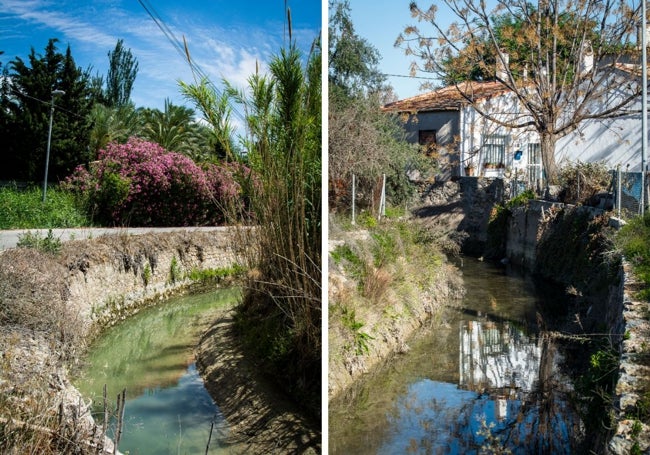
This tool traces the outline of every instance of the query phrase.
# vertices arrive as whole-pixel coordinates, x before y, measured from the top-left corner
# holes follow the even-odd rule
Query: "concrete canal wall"
[[[650,355],[650,309],[648,303],[635,300],[634,295],[638,285],[628,265],[619,261],[608,262],[597,248],[606,227],[619,228],[623,223],[598,208],[566,205],[560,203],[534,200],[523,206],[512,208],[505,224],[497,234],[506,238],[496,240],[490,238],[490,220],[494,218],[496,204],[503,204],[506,191],[502,180],[465,177],[456,182],[449,182],[428,189],[423,194],[425,205],[414,213],[426,220],[425,224],[445,226],[464,233],[463,252],[472,255],[483,255],[517,266],[565,286],[577,296],[590,296],[592,303],[575,314],[578,324],[590,319],[603,327],[620,354],[619,378],[615,390],[614,402],[616,429],[607,449],[613,454],[626,454],[640,447],[642,453],[650,453],[650,428],[643,423],[640,432],[635,419],[631,418],[636,412],[650,381],[650,368],[643,365],[643,358]]]
[[[632,417],[638,413],[638,403],[647,392],[650,370],[643,358],[649,354],[650,338],[649,303],[636,300],[634,296],[639,287],[629,265],[625,261],[612,270],[602,257],[590,255],[591,265],[573,261],[581,253],[572,242],[580,243],[577,248],[589,249],[584,236],[565,235],[566,244],[562,247],[562,235],[556,235],[553,242],[559,246],[554,253],[556,263],[566,263],[566,268],[545,265],[550,261],[546,249],[550,246],[543,241],[554,235],[550,230],[557,229],[567,231],[559,225],[573,223],[578,230],[583,225],[579,219],[592,221],[599,216],[609,217],[601,210],[590,207],[578,207],[542,201],[531,201],[528,206],[513,209],[507,229],[506,258],[511,263],[533,272],[544,274],[573,287],[572,281],[585,283],[582,289],[576,290],[581,294],[593,290],[601,295],[599,304],[594,304],[588,308],[584,316],[577,312],[577,317],[592,317],[602,320],[611,341],[620,353],[619,376],[615,389],[613,418],[616,428],[608,446],[609,454],[630,454],[634,445],[644,453],[650,452],[650,427]],[[621,221],[610,217],[607,221],[608,226],[619,228]],[[591,275],[591,279],[578,273],[577,268],[586,268],[583,275]],[[599,275],[602,268],[609,268],[604,275]],[[591,232],[589,236],[594,237],[598,232]],[[557,217],[565,218],[558,222]],[[573,268],[574,273],[566,272]],[[602,287],[596,285],[599,280]],[[558,276],[560,270],[565,271]]]

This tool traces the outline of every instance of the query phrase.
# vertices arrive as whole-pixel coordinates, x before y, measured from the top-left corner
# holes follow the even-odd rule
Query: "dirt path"
[[[197,365],[207,389],[220,408],[229,424],[228,444],[232,444],[234,453],[278,453],[316,454],[321,452],[321,439],[320,424],[302,416],[290,402],[256,372],[254,365],[244,357],[240,346],[233,332],[233,309],[219,319],[203,336],[197,350]]]

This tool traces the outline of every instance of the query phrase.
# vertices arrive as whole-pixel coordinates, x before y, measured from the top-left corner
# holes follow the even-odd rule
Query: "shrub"
[[[585,163],[578,161],[567,165],[560,169],[559,178],[560,183],[563,188],[563,202],[571,204],[587,203],[595,194],[607,190],[611,181],[611,175],[604,162],[589,163]]]
[[[56,254],[60,252],[62,244],[60,238],[56,238],[53,233],[52,229],[49,229],[46,237],[44,237],[37,232],[33,233],[29,231],[23,234],[19,235],[19,239],[17,245],[20,248],[33,248],[45,253]]]
[[[225,208],[234,204],[238,214],[242,212],[242,186],[236,181],[237,176],[248,180],[250,173],[246,166],[235,164],[222,165],[206,164],[200,167],[189,158],[178,153],[168,152],[158,145],[133,137],[127,144],[112,143],[99,152],[98,160],[88,168],[80,167],[66,180],[66,186],[77,194],[99,222],[110,225],[156,226],[181,226],[222,224],[225,220]]]
[[[644,284],[642,288],[638,293],[637,298],[650,301],[650,239],[650,212],[646,212],[644,216],[634,218],[618,232],[615,241],[616,245],[626,258],[633,266],[635,274]]]

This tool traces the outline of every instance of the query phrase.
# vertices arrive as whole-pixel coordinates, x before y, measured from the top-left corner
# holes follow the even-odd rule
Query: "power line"
[[[46,101],[24,93],[22,93],[12,88],[12,93],[18,96],[29,98],[42,103],[49,106],[51,105],[51,101]],[[55,103],[54,106],[55,109],[76,117],[81,119],[85,119],[85,117],[78,114],[74,112],[68,110]]]
[[[383,76],[390,77],[396,77],[414,79],[435,80],[439,80],[439,78],[431,77],[418,76],[404,75],[392,74],[382,73]]]
[[[202,80],[206,80],[213,90],[220,96],[222,96],[222,91],[213,83],[205,72],[189,55],[185,50],[185,45],[177,38],[172,30],[165,23],[160,16],[149,2],[148,0],[138,0],[141,5],[163,33],[168,40],[174,47],[181,57],[188,62],[192,71],[199,76]],[[229,102],[230,107],[235,117],[236,117],[245,124],[246,120],[245,116],[240,113],[235,106],[234,106]]]

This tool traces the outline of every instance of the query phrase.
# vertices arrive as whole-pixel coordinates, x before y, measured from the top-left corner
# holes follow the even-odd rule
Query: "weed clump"
[[[369,220],[371,216],[365,215],[364,228],[355,230],[337,217],[330,218],[330,225],[335,233],[336,245],[330,252],[329,301],[329,333],[330,383],[334,394],[340,392],[359,372],[364,371],[376,360],[391,352],[404,352],[408,350],[407,339],[409,333],[430,317],[435,317],[443,304],[462,294],[462,285],[456,282],[442,251],[445,246],[441,241],[443,236],[419,225],[412,220],[398,219]]]
[[[29,232],[19,235],[19,240],[17,244],[17,248],[32,248],[47,253],[56,255],[61,251],[62,243],[60,239],[54,236],[52,229],[49,229],[47,235],[44,237],[37,232]]]
[[[627,260],[632,266],[636,277],[642,281],[642,286],[637,295],[638,298],[645,301],[650,301],[650,212],[646,212],[644,216],[634,218],[621,228],[615,239],[615,243]]]

